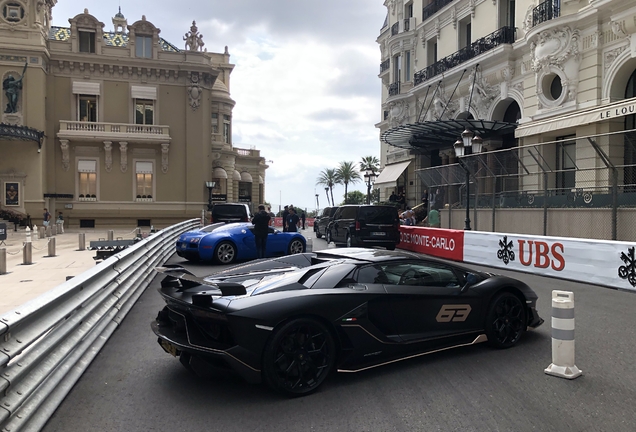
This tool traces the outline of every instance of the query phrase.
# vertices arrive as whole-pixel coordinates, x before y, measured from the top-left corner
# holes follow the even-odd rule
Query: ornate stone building
[[[0,128],[0,182],[3,192],[0,208],[31,215],[35,223],[41,221],[42,208],[46,207],[54,214],[62,210],[70,226],[150,225],[163,226],[186,218],[199,217],[210,201],[247,202],[254,206],[263,201],[266,165],[258,150],[235,148],[232,144],[232,111],[235,103],[230,96],[230,75],[233,69],[227,47],[223,53],[211,53],[204,49],[204,41],[194,22],[183,38],[184,50],[160,37],[160,29],[143,16],[131,24],[120,11],[112,19],[112,30],[86,10],[69,20],[69,28],[51,27],[51,12],[58,0],[5,0],[0,3],[0,72],[3,82],[2,102],[3,116]],[[214,189],[207,188],[210,181],[214,182]]]
[[[612,182],[592,170],[607,166],[617,170],[619,192],[628,192],[636,183],[636,150],[633,130],[636,126],[636,1],[627,0],[386,0],[387,17],[377,41],[381,52],[380,77],[383,85],[379,127],[381,138],[381,164],[387,175],[381,174],[378,182],[383,198],[396,188],[405,190],[412,204],[417,203],[425,186],[415,173],[427,168],[456,162],[452,144],[468,125],[483,137],[487,153],[503,149],[537,148],[536,152],[517,152],[506,168],[515,176],[514,192],[540,190],[549,195],[567,194],[576,189],[590,189],[590,193],[600,193]],[[545,177],[522,177],[538,165],[545,171]],[[505,182],[497,182],[494,192],[504,191]],[[494,169],[490,159],[485,158],[485,170]],[[593,145],[583,137],[595,136]]]

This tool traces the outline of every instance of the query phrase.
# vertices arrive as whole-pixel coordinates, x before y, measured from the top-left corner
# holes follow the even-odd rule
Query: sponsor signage
[[[452,230],[402,225],[400,228],[400,239],[399,248],[442,258],[458,261],[464,260],[464,230]]]
[[[7,231],[6,224],[4,223],[0,223],[0,241],[3,241],[7,239]]]
[[[636,261],[635,244],[624,242],[558,237],[548,237],[517,234],[491,233],[472,231],[466,231],[464,238],[464,262],[532,273],[548,276],[630,290],[636,290]]]
[[[227,200],[227,195],[225,194],[212,194],[211,198],[212,202],[226,202]]]

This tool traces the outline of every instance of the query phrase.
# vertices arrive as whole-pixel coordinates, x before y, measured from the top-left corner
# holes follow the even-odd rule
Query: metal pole
[[[470,212],[469,199],[470,201],[469,184],[470,181],[468,169],[465,167],[466,177],[466,212],[465,225],[464,230],[471,230],[470,221]]]
[[[53,237],[49,240],[48,245],[48,256],[50,257],[54,257],[56,254],[56,239],[57,238]]]
[[[114,230],[108,230],[107,235],[108,242],[109,241],[113,241],[114,239]]]
[[[0,275],[8,273],[7,272],[7,260],[6,249],[4,248],[0,248]]]
[[[547,236],[547,228],[548,206],[548,173],[544,171],[544,198],[543,231],[543,236]]]
[[[618,203],[617,205],[618,187],[618,170],[613,166],[612,173],[612,182],[613,180],[612,189],[612,240],[617,240],[617,211]]]
[[[85,233],[79,233],[78,239],[79,243],[79,250],[81,251],[85,250]]]
[[[24,246],[23,247],[23,263],[24,265],[28,265],[32,264],[32,243],[30,242],[25,242]]]

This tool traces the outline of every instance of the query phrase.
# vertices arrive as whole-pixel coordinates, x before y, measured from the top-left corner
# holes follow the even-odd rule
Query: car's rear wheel
[[[494,347],[499,348],[508,348],[514,346],[519,340],[526,327],[526,317],[525,306],[517,296],[507,291],[496,296],[490,304],[486,318],[485,326],[489,344]]]
[[[298,239],[295,239],[290,242],[288,249],[288,254],[294,254],[303,253],[304,251],[304,246],[302,241]]]
[[[327,328],[321,323],[313,319],[305,318],[298,318],[283,325],[273,333],[264,350],[263,367],[263,379],[273,389],[291,396],[300,396],[309,394],[315,391],[324,381],[334,365],[336,352],[334,340]]]
[[[236,247],[232,243],[228,242],[221,242],[216,248],[214,253],[214,257],[216,261],[220,264],[229,264],[233,262],[236,258],[237,252]]]

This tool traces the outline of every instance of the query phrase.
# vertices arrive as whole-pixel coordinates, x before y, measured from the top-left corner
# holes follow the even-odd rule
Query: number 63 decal
[[[471,311],[471,306],[467,304],[455,304],[453,305],[443,305],[440,310],[436,317],[436,321],[441,323],[444,322],[462,322],[466,320],[468,316]]]

